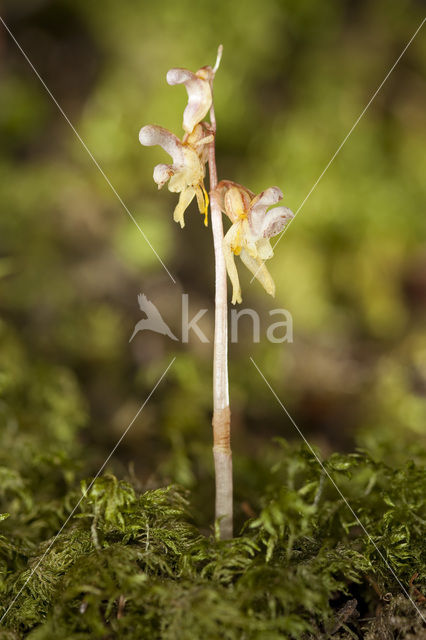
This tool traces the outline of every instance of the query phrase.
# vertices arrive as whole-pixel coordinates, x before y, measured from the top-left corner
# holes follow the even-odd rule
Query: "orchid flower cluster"
[[[171,85],[184,84],[188,95],[188,103],[183,114],[183,125],[184,133],[182,140],[166,129],[156,125],[147,125],[140,130],[139,137],[141,144],[146,146],[159,145],[171,156],[173,164],[158,164],[154,169],[153,177],[160,190],[167,182],[169,191],[181,194],[172,217],[183,228],[185,224],[184,215],[187,208],[195,197],[206,227],[208,223],[209,196],[204,185],[205,169],[209,154],[209,145],[214,143],[215,131],[211,124],[203,120],[213,105],[212,87],[215,70],[206,65],[194,73],[184,68],[174,68],[167,72],[167,82]],[[293,215],[288,208],[280,206],[269,209],[283,199],[283,195],[279,187],[271,187],[257,195],[241,185],[228,180],[222,180],[210,194],[219,204],[221,211],[231,220],[231,225],[223,240],[223,246],[226,268],[233,287],[232,304],[242,302],[240,283],[234,257],[239,255],[242,261],[269,294],[275,296],[275,284],[263,261],[274,256],[270,239],[282,231]]]

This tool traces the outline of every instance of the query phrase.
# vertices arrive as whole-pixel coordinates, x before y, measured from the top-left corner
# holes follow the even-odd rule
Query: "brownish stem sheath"
[[[230,443],[230,418],[228,372],[228,335],[227,312],[227,278],[223,248],[223,233],[222,214],[215,195],[215,191],[218,181],[215,154],[216,122],[213,104],[210,116],[214,139],[209,148],[210,207],[215,259],[215,323],[213,377],[213,451],[215,468],[216,488],[216,496],[215,515],[219,522],[220,537],[225,540],[233,537],[233,498],[232,455]],[[216,71],[221,53],[221,47],[218,54],[218,61],[215,67]]]

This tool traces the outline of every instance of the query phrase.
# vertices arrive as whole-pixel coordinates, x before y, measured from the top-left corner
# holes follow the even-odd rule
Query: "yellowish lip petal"
[[[180,224],[181,228],[185,227],[184,216],[185,211],[193,199],[195,195],[196,191],[193,187],[188,187],[181,191],[178,203],[175,208],[173,217],[174,221]]]
[[[241,253],[241,259],[245,265],[253,274],[263,287],[267,293],[274,297],[275,295],[275,284],[270,274],[265,265],[260,258],[254,258],[250,256],[248,252],[243,249]]]
[[[242,224],[240,220],[239,222],[233,224],[231,228],[229,233],[230,241],[230,247],[232,251],[236,255],[240,255],[244,241]]]
[[[226,267],[229,278],[230,278],[233,290],[232,295],[232,304],[240,303],[242,302],[241,291],[237,269],[235,264],[234,255],[230,242],[232,241],[232,227],[225,236],[223,245],[225,262]]]
[[[256,244],[257,251],[257,255],[262,261],[269,259],[274,255],[272,247],[269,239],[263,238],[258,240]]]

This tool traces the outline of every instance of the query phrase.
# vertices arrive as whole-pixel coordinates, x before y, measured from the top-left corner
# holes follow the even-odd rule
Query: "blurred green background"
[[[193,204],[187,213],[184,232],[171,220],[176,197],[165,190],[158,193],[152,178],[153,165],[169,158],[159,149],[141,148],[137,133],[143,124],[158,123],[180,135],[186,95],[182,87],[168,87],[165,72],[176,65],[194,69],[214,62],[219,42],[225,49],[215,86],[219,179],[232,179],[257,192],[276,184],[284,191],[284,204],[296,211],[423,18],[422,2],[277,0],[148,2],[122,1],[11,0],[1,4],[4,19],[178,283],[171,280],[2,25],[0,29],[0,342],[0,390],[8,385],[6,372],[22,371],[24,359],[33,398],[43,400],[43,372],[52,371],[58,387],[51,410],[71,403],[62,416],[86,425],[78,437],[94,470],[119,438],[174,355],[177,360],[114,456],[113,465],[129,469],[146,485],[173,479],[193,489],[210,475],[211,345],[202,345],[194,335],[186,346],[159,335],[143,333],[128,344],[135,322],[141,318],[136,296],[141,291],[154,301],[175,333],[180,334],[180,293],[190,294],[190,307],[210,309],[200,326],[211,333],[214,289],[212,238]],[[276,300],[270,299],[239,263],[244,307],[256,308],[264,321],[261,344],[252,344],[248,321],[238,344],[230,345],[230,379],[236,473],[243,475],[273,437],[299,437],[248,358],[253,356],[307,438],[326,452],[364,447],[377,457],[416,457],[426,438],[426,334],[425,101],[426,39],[421,31],[279,244],[268,266],[277,284]],[[294,343],[269,344],[263,336],[270,308],[288,308],[294,320]],[[60,440],[62,422],[36,424]],[[14,402],[27,402],[19,387]]]

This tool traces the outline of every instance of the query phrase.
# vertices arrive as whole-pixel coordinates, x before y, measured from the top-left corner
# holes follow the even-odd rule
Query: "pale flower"
[[[168,71],[167,76],[167,81],[169,85],[184,84],[188,94],[188,103],[183,115],[183,128],[186,133],[191,133],[196,125],[204,119],[212,105],[212,97],[211,84],[213,76],[213,71],[210,66],[206,66],[194,73],[186,69],[180,68],[174,68]]]
[[[166,129],[156,125],[147,125],[140,130],[139,139],[142,145],[148,146],[159,145],[170,155],[173,160],[173,164],[159,164],[154,167],[153,177],[160,190],[168,180],[168,189],[172,192],[180,193],[179,201],[174,211],[174,220],[184,227],[184,212],[195,196],[196,197],[200,213],[205,214],[205,222],[207,226],[207,215],[209,199],[203,183],[205,172],[205,156],[204,145],[211,140],[204,132],[200,125],[194,128],[190,135],[185,137],[183,142],[172,133]]]
[[[172,157],[173,164],[159,164],[154,169],[153,177],[159,189],[169,180],[168,189],[172,192],[180,193],[179,201],[174,211],[174,220],[184,227],[184,212],[195,196],[199,210],[205,217],[206,226],[207,220],[209,198],[204,186],[205,167],[208,157],[208,144],[214,140],[207,123],[201,122],[209,110],[212,104],[211,82],[213,75],[212,67],[208,66],[200,69],[195,73],[185,69],[177,68],[171,69],[167,74],[167,82],[171,85],[184,84],[188,94],[188,103],[185,109],[183,119],[184,137],[182,141],[167,129],[154,125],[145,126],[140,130],[139,137],[141,144],[146,146],[159,145]]]
[[[242,302],[241,291],[234,255],[239,255],[245,265],[254,275],[270,295],[275,296],[275,284],[263,261],[272,257],[274,253],[269,239],[280,233],[294,215],[288,208],[281,206],[267,210],[270,206],[278,203],[284,197],[279,187],[271,187],[256,196],[249,190],[239,184],[229,181],[222,181],[217,185],[216,196],[223,212],[230,218],[232,225],[226,234],[224,240],[224,250],[226,266],[233,288],[232,300],[233,304]]]

